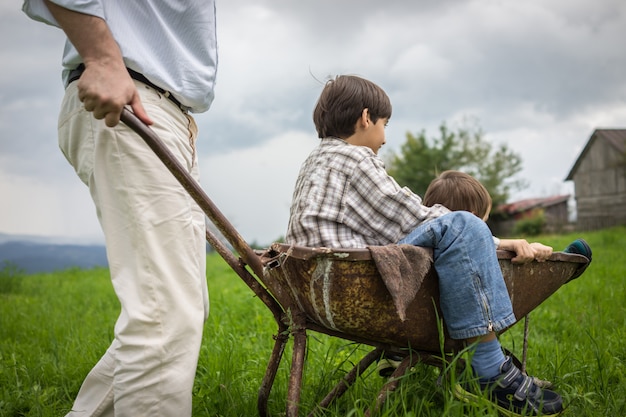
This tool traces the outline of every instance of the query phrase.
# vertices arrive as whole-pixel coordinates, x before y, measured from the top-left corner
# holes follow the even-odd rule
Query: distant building
[[[511,236],[514,232],[516,223],[521,220],[534,218],[539,215],[543,215],[545,222],[543,229],[544,232],[552,233],[564,231],[568,224],[568,201],[571,195],[560,195],[542,198],[534,198],[526,199],[511,203],[499,205],[494,212],[488,221],[488,223],[495,236]]]
[[[626,129],[597,129],[593,133],[572,168],[565,180],[574,180],[577,214],[576,230],[593,230],[618,225],[626,224]]]

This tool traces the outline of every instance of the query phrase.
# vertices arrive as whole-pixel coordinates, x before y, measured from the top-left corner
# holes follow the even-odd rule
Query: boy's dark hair
[[[372,122],[376,123],[380,118],[391,118],[392,108],[389,98],[382,88],[370,81],[356,76],[348,75],[341,75],[327,81],[315,107],[313,114],[313,118],[319,138],[323,138],[331,136],[345,138],[355,133],[355,125],[363,110],[367,108]]]
[[[431,182],[423,198],[423,204],[430,207],[435,204],[440,204],[453,211],[467,211],[471,212],[480,218],[484,218],[488,213],[492,204],[492,200],[486,188],[476,179],[468,174],[459,171],[449,170],[443,172]]]

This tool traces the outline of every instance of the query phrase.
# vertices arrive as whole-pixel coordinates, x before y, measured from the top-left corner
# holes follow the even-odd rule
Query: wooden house
[[[568,227],[569,221],[568,201],[570,198],[570,194],[539,198],[534,198],[526,199],[510,203],[499,205],[490,217],[488,223],[495,236],[512,236],[515,232],[515,226],[518,221],[534,218],[539,215],[543,216],[545,223],[542,231],[551,233],[562,232]]]
[[[577,214],[576,229],[581,230],[593,230],[618,225],[626,224],[626,129],[597,129],[593,133],[572,168],[565,180],[572,180],[574,183]]]

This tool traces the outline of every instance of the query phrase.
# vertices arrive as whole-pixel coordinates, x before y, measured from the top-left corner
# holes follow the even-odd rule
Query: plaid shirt
[[[294,192],[286,242],[292,244],[311,247],[360,248],[372,245],[384,245],[397,242],[426,220],[438,217],[450,211],[439,204],[429,208],[423,205],[420,197],[405,187],[400,187],[394,179],[387,174],[382,160],[368,147],[351,145],[341,139],[329,137],[321,140],[320,144],[308,157],[301,168]]]

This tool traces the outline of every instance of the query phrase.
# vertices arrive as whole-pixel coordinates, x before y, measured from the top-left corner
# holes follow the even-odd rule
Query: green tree
[[[440,173],[446,170],[457,170],[465,172],[477,178],[488,190],[493,200],[493,207],[506,202],[511,192],[526,185],[524,181],[512,178],[522,170],[522,158],[505,144],[495,145],[484,140],[483,131],[479,128],[463,126],[456,131],[449,130],[444,121],[439,128],[440,137],[427,138],[424,129],[417,135],[407,132],[406,141],[397,153],[392,152],[385,157],[388,171],[402,186],[406,186],[419,195],[423,195],[431,181]]]

